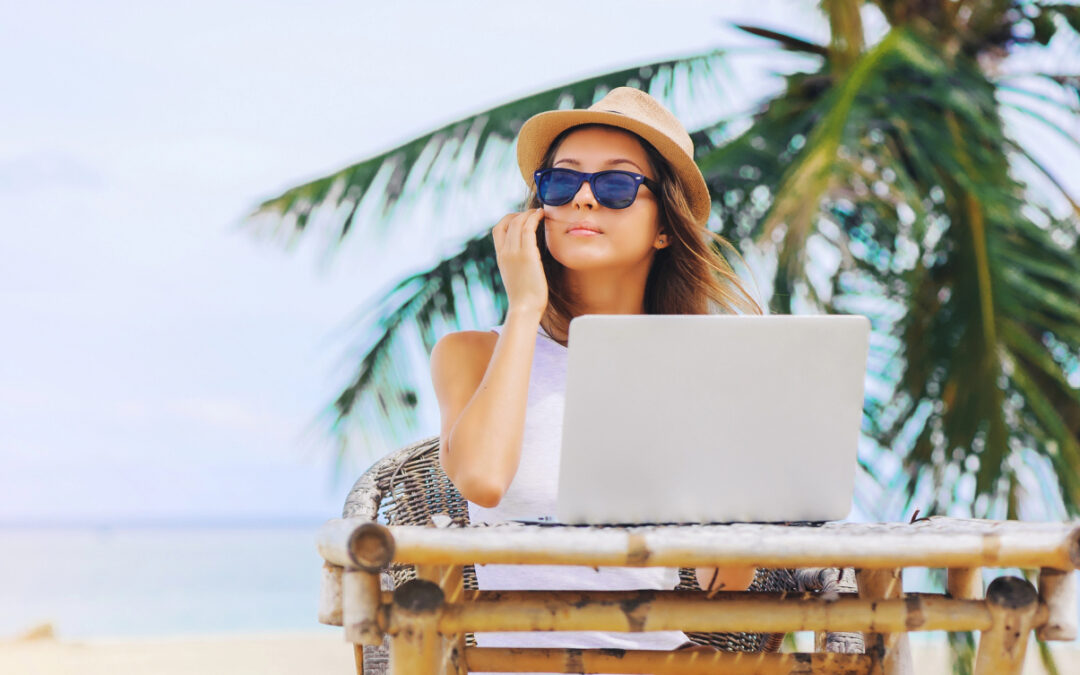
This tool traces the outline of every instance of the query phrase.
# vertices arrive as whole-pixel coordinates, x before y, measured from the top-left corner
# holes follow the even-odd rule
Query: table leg
[[[1036,631],[1038,638],[1045,641],[1071,641],[1076,639],[1078,632],[1078,625],[1076,612],[1077,602],[1077,586],[1076,575],[1072,570],[1067,571],[1050,568],[1041,568],[1038,580],[1040,601],[1048,607],[1048,621]]]
[[[343,626],[342,586],[343,567],[324,562],[322,570],[318,611],[318,622],[328,625]]]
[[[1035,615],[1039,605],[1037,591],[1027,580],[1015,577],[1000,577],[990,584],[986,593],[986,603],[993,620],[992,628],[982,631],[976,658],[974,675],[1020,675]]]
[[[364,660],[363,645],[359,644],[353,644],[356,675],[365,675],[364,668]]]
[[[914,675],[909,638],[906,633],[865,633],[865,651],[875,659],[875,668],[872,672],[882,675]],[[891,569],[864,569],[856,571],[859,596],[866,599],[890,599],[903,597],[902,568]]]
[[[971,600],[979,600],[983,598],[982,568],[948,568],[947,573],[946,591],[953,599]]]
[[[343,572],[341,587],[345,636],[348,642],[361,645],[380,645],[383,638],[382,628],[379,624],[379,617],[381,598],[379,574],[356,569],[348,569]]]
[[[429,565],[417,565],[417,578],[426,580],[436,584],[442,589],[445,603],[449,604],[462,602],[464,598],[464,587],[463,568],[459,566]],[[465,636],[464,632],[442,635],[442,643],[443,663],[439,675],[467,675],[465,652]]]
[[[444,662],[443,638],[438,631],[438,622],[444,603],[444,595],[438,584],[422,579],[415,579],[407,582],[394,591],[389,633],[391,637],[390,656],[391,674],[396,675],[417,675],[421,673],[441,673]]]

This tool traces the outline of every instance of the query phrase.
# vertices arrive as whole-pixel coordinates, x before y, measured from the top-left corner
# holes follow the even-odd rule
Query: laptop
[[[589,315],[576,318],[570,323],[564,421],[557,503],[557,521],[567,524],[602,524],[829,521],[847,518],[851,505],[862,411],[870,322],[863,316]]]

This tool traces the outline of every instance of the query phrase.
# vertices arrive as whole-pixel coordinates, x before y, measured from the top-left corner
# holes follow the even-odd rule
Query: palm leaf
[[[790,34],[761,27],[742,24],[734,24],[735,27],[750,34],[772,40],[778,43],[782,48],[786,50],[824,56],[828,56],[828,47],[814,43],[808,40],[794,36]]]
[[[416,203],[423,195],[433,200],[427,205],[437,213],[457,192],[477,190],[478,170],[485,168],[484,174],[504,175],[517,172],[512,157],[512,142],[525,119],[539,112],[564,107],[587,107],[613,87],[628,85],[646,89],[662,100],[671,100],[675,91],[695,91],[700,101],[720,85],[715,72],[724,54],[714,51],[623,69],[555,87],[460,119],[323,177],[295,186],[259,204],[248,220],[261,233],[291,243],[314,226],[331,248],[343,239],[360,223],[367,222],[373,228],[389,224],[397,206]],[[371,236],[378,231],[365,231],[362,236]]]
[[[361,318],[361,324],[376,324],[379,333],[373,343],[363,348],[358,367],[327,413],[330,427],[337,440],[339,457],[345,457],[361,447],[369,459],[373,459],[416,430],[418,409],[417,383],[427,378],[426,360],[416,355],[429,353],[441,333],[462,328],[463,308],[472,312],[472,325],[494,325],[505,315],[506,301],[490,235],[485,233],[466,242],[462,250],[425,271],[415,274],[400,282]]]
[[[1005,475],[1010,441],[1038,437],[1024,428],[1011,433],[1002,412],[1000,381],[1004,362],[1014,350],[1025,349],[1030,360],[1036,345],[998,336],[998,326],[1008,317],[1022,317],[1031,335],[1077,323],[1064,300],[1078,277],[1076,256],[1060,250],[1048,254],[1049,234],[1029,244],[1045,258],[1038,280],[1009,271],[1010,264],[1038,265],[1034,255],[1017,264],[1016,227],[1037,230],[1022,213],[1024,187],[1011,179],[1003,150],[1010,146],[997,112],[992,85],[970,65],[945,69],[931,46],[898,31],[894,50],[881,56],[875,69],[865,65],[860,85],[846,98],[839,94],[843,80],[829,93],[795,99],[789,85],[786,116],[767,109],[740,138],[702,157],[702,169],[721,187],[721,212],[734,192],[736,234],[755,232],[766,242],[771,228],[783,227],[783,245],[795,255],[806,255],[805,243],[825,222],[840,226],[842,236],[830,238],[838,248],[853,254],[844,274],[884,277],[881,287],[913,310],[893,328],[904,344],[902,375],[895,380],[904,405],[877,404],[892,417],[887,424],[869,424],[886,447],[907,436],[912,445],[896,449],[904,454],[909,478],[897,485],[911,496],[934,494],[916,487],[922,480],[942,487],[946,476],[971,474],[985,509],[991,510],[999,497],[1007,507],[1016,490],[1001,491],[997,478]],[[930,264],[918,263],[906,273],[896,265],[899,240],[919,241]],[[777,293],[805,283],[805,263],[777,274]],[[881,194],[851,192],[852,180],[867,184],[883,176],[887,167],[896,176]],[[887,213],[901,202],[919,216],[909,232],[898,231],[894,213]],[[772,204],[767,218],[744,195],[764,184]],[[1039,344],[1041,372],[1058,368],[1043,386],[1063,384],[1060,368]],[[795,161],[777,160],[793,137],[808,138]],[[965,499],[952,489],[936,495],[932,508]],[[914,439],[910,431],[928,399],[933,404]],[[838,296],[825,307],[842,307],[850,296],[837,284]],[[825,160],[842,147],[848,156],[839,162]],[[926,229],[926,222],[943,218],[950,226]],[[738,181],[748,165],[755,169],[751,180]],[[938,243],[921,242],[932,231]],[[861,167],[868,160],[874,168],[869,173]],[[867,143],[875,131],[884,137]]]

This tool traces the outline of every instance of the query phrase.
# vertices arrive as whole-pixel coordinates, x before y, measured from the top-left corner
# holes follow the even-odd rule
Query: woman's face
[[[644,266],[648,268],[655,253],[659,233],[658,210],[658,196],[643,184],[639,187],[635,201],[625,209],[612,209],[597,203],[588,182],[583,182],[578,192],[569,203],[559,206],[544,205],[544,224],[547,248],[555,259],[569,269],[578,270]],[[611,169],[630,171],[657,180],[646,152],[638,138],[627,131],[606,127],[587,127],[570,133],[564,139],[554,155],[552,166],[588,173]]]

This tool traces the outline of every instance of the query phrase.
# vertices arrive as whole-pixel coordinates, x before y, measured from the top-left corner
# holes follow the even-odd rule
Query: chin
[[[548,247],[552,257],[565,268],[577,270],[592,269],[611,266],[614,261],[609,252],[601,251],[567,250],[571,247],[563,247]]]

